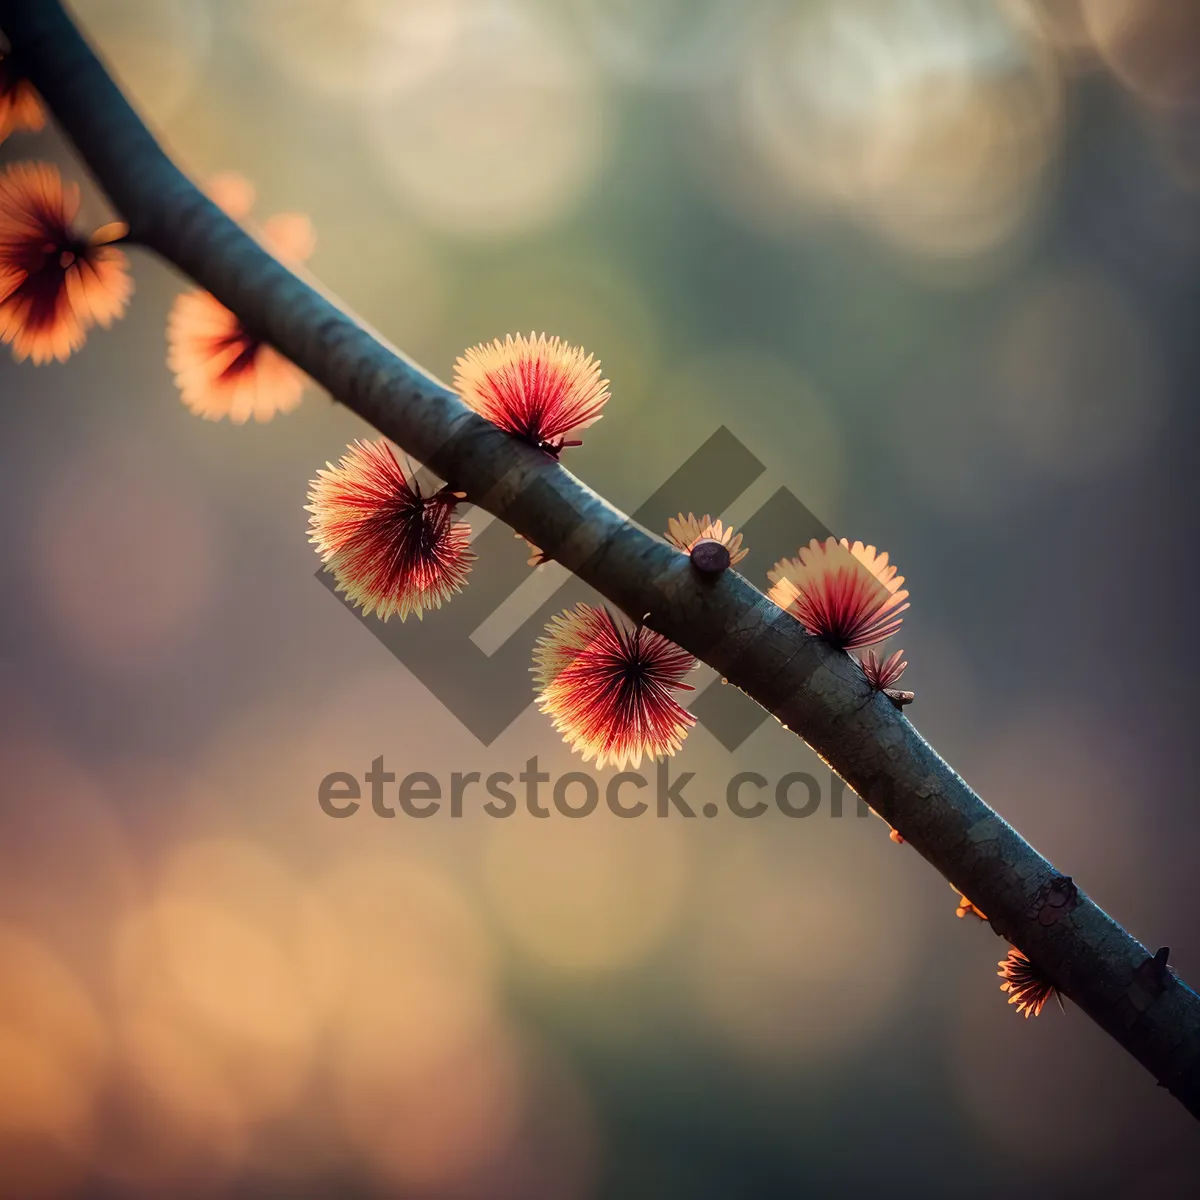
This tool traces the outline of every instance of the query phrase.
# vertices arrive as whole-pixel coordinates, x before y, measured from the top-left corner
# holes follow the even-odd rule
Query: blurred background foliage
[[[1181,1109],[1074,1008],[1022,1022],[997,988],[1001,940],[955,912],[947,885],[875,820],[620,820],[326,819],[314,800],[319,778],[338,770],[513,770],[534,753],[555,774],[576,765],[535,710],[484,749],[317,585],[302,512],[307,479],[364,426],[319,393],[265,427],[202,423],[182,408],[164,364],[165,311],[183,281],[139,255],[133,312],[64,367],[0,366],[4,607],[0,689],[5,795],[0,841],[0,1196],[756,1197],[834,1195],[1185,1197],[1200,1174],[1200,1138]],[[444,378],[462,347],[510,331],[544,329],[585,345],[603,360],[615,398],[569,466],[628,510],[725,422],[769,468],[728,514],[741,520],[786,485],[838,531],[886,546],[909,579],[914,601],[903,632],[917,724],[999,811],[1149,945],[1168,944],[1184,977],[1200,977],[1193,701],[1200,210],[1200,7],[1189,0],[77,0],[74,11],[142,112],[196,179],[234,168],[257,183],[260,213],[299,208],[317,224],[313,273],[383,333]],[[718,800],[734,770],[818,769],[799,741],[769,722],[733,756],[697,729],[675,765],[698,774],[690,795]],[[2,156],[73,159],[52,133],[10,138]]]

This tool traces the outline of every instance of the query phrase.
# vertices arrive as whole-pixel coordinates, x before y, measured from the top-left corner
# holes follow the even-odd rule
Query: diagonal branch
[[[56,0],[0,0],[0,25],[33,83],[138,241],[178,267],[348,407],[622,608],[712,666],[798,734],[931,864],[990,916],[993,927],[1027,954],[1050,979],[1200,1117],[1200,997],[1095,904],[980,799],[885,696],[872,692],[849,657],[808,636],[799,624],[732,570],[708,582],[693,571],[688,558],[630,520],[549,457],[509,437],[469,410],[453,393],[310,284],[288,271],[211,203],[167,158]]]

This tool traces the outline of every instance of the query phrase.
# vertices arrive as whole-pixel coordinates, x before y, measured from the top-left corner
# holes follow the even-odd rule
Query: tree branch
[[[310,284],[288,271],[209,201],[170,161],[100,64],[56,0],[0,0],[0,23],[25,71],[138,241],[178,267],[349,408],[622,608],[709,664],[797,733],[922,856],[990,916],[993,927],[1027,954],[1073,1000],[1200,1118],[1200,998],[1058,871],[977,796],[886,697],[870,690],[850,657],[808,636],[798,623],[732,570],[708,581],[692,569],[689,559],[615,509],[551,458],[509,437],[468,409],[453,393]]]

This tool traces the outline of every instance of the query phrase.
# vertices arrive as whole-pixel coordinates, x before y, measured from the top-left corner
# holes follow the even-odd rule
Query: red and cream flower
[[[44,127],[46,118],[45,110],[36,91],[8,54],[0,51],[0,143],[12,133],[19,130],[39,131]]]
[[[239,425],[252,417],[260,423],[298,407],[308,378],[302,371],[242,324],[241,320],[206,292],[193,291],[178,295],[168,318],[168,367],[173,373],[183,401],[192,412],[210,421],[228,418]],[[307,215],[285,212],[267,219],[260,232],[265,246],[284,262],[300,263],[309,257],[315,247],[315,232]],[[254,200],[254,187],[240,176],[228,172],[210,180],[209,195],[229,216],[240,220],[248,216]]]
[[[685,518],[682,513],[668,520],[667,540],[685,553],[690,554],[696,543],[702,540],[714,540],[725,546],[729,554],[730,567],[735,565],[748,555],[748,548],[742,548],[742,535],[735,532],[733,526],[724,526],[719,518],[715,520],[706,514],[698,518],[690,511]]]
[[[810,633],[842,649],[857,649],[880,643],[900,628],[909,592],[900,589],[904,581],[894,565],[888,565],[888,555],[862,543],[829,537],[823,542],[814,539],[799,551],[799,557],[780,560],[769,573],[771,600],[794,615]]]
[[[1022,952],[1014,947],[1008,953],[1006,960],[1000,961],[998,974],[1002,979],[1001,990],[1008,993],[1008,1003],[1016,1006],[1016,1010],[1025,1017],[1038,1016],[1051,996],[1056,996],[1061,1010],[1062,1002],[1056,987],[1043,971]]]
[[[639,765],[643,755],[655,759],[674,754],[696,719],[674,699],[673,691],[693,689],[681,680],[696,664],[694,657],[658,633],[615,617],[607,608],[595,608],[583,603],[552,618],[534,650],[534,670],[540,710],[550,715],[555,728],[586,763],[595,756],[597,767]]]
[[[876,691],[882,691],[892,688],[902,676],[908,664],[903,659],[903,650],[898,650],[882,661],[873,649],[868,649],[860,660],[860,665],[869,685]]]
[[[601,378],[600,364],[591,355],[556,338],[531,334],[529,338],[508,335],[503,343],[497,340],[470,348],[455,363],[454,387],[466,404],[503,430],[556,456],[565,446],[581,444],[571,436],[598,420],[609,397],[608,381]]]
[[[465,584],[474,556],[469,546],[470,525],[454,518],[459,495],[444,488],[424,496],[417,482],[405,474],[387,441],[353,443],[337,465],[318,471],[309,491],[310,538],[341,591],[367,614],[374,612],[384,621],[395,613],[403,621],[411,614],[421,618],[426,610],[438,608]]]
[[[55,359],[63,361],[82,346],[92,325],[107,327],[126,310],[132,289],[126,256],[112,244],[128,232],[123,224],[106,225],[87,238],[72,228],[81,201],[78,185],[64,184],[56,167],[47,163],[16,163],[0,174],[0,338],[11,346],[18,362],[30,357],[36,365]]]

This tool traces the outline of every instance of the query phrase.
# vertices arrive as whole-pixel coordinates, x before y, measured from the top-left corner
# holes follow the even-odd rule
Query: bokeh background
[[[515,770],[533,753],[555,774],[577,765],[534,709],[484,748],[317,584],[302,510],[308,478],[365,427],[314,389],[297,412],[260,427],[201,422],[183,409],[164,363],[166,310],[184,281],[140,254],[131,314],[63,367],[0,364],[2,572],[0,892],[0,1193],[4,1196],[414,1196],[573,1200],[833,1195],[1185,1197],[1197,1194],[1200,1133],[1172,1099],[1071,1005],[1024,1022],[1005,1003],[994,974],[1005,945],[977,921],[957,919],[948,885],[874,819],[587,819],[327,819],[315,803],[318,780],[333,770]],[[1200,5],[1162,0],[76,0],[77,15],[139,107],[196,179],[234,168],[258,185],[258,212],[307,211],[320,237],[311,270],[367,320],[444,378],[464,346],[510,331],[544,329],[584,344],[602,358],[615,398],[569,466],[629,510],[724,422],[769,468],[728,514],[742,519],[786,485],[838,532],[886,546],[909,579],[914,602],[903,631],[916,724],[1003,815],[1185,977],[1200,978],[1193,686],[1200,290]],[[811,753],[771,721],[732,755],[697,729],[677,761],[718,792],[732,771],[816,769]],[[51,132],[10,138],[3,159],[44,156],[76,172],[69,149]]]

